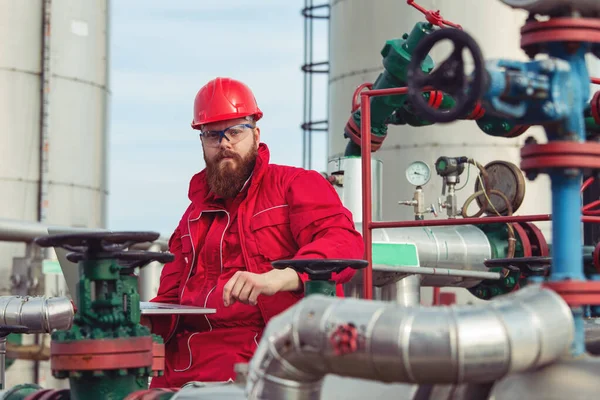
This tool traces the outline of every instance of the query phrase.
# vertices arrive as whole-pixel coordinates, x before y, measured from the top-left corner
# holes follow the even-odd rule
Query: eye
[[[206,139],[210,140],[214,140],[218,138],[219,137],[219,133],[214,131],[209,131],[202,134],[206,137]]]
[[[231,136],[236,136],[242,133],[242,130],[238,128],[234,128],[227,131],[227,133]]]

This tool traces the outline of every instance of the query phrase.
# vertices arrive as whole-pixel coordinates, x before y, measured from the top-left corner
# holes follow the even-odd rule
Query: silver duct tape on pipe
[[[5,325],[20,325],[29,328],[28,333],[49,333],[55,330],[67,330],[71,328],[73,322],[74,312],[74,308],[70,299],[66,297],[54,297],[50,298],[42,297],[0,296],[0,324]]]
[[[457,226],[423,227],[379,229],[373,230],[373,243],[412,243],[416,245],[420,267],[431,268],[438,268],[454,270],[489,272],[488,268],[484,265],[484,261],[491,258],[492,252],[490,242],[482,230],[472,225],[461,225]],[[468,278],[460,276],[422,275],[421,286],[449,286],[470,288],[480,283],[483,278]],[[375,286],[384,285],[390,280],[389,273],[374,274],[373,281]],[[360,270],[352,281],[357,283],[363,278]],[[362,232],[362,224],[356,223],[356,228]],[[377,258],[374,252],[375,263]]]
[[[392,303],[351,299],[339,299],[316,295],[309,296],[270,322],[250,365],[246,391],[250,399],[318,399],[323,377],[327,374],[374,380],[391,383],[473,383],[494,381],[510,373],[526,371],[551,363],[567,352],[574,336],[573,317],[567,304],[554,292],[535,285],[497,298],[484,305],[443,307],[402,307]],[[349,354],[337,355],[330,339],[339,326],[354,326],[357,331],[357,348]]]

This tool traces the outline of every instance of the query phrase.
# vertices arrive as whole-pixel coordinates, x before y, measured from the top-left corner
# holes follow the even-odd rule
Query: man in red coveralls
[[[188,193],[191,202],[169,242],[170,251],[175,255],[175,260],[164,266],[157,297],[151,301],[215,308],[216,314],[179,317],[169,316],[153,316],[143,321],[153,332],[162,336],[166,344],[165,375],[153,379],[151,387],[179,387],[190,381],[227,381],[235,378],[234,364],[248,362],[255,351],[264,328],[271,318],[303,298],[303,282],[308,278],[291,269],[279,270],[272,268],[271,262],[278,259],[323,258],[363,259],[364,246],[361,235],[355,230],[351,213],[344,207],[332,186],[317,172],[293,167],[269,164],[269,148],[260,141],[260,130],[255,124],[263,116],[250,89],[241,82],[226,78],[216,78],[200,89],[195,99],[192,127],[200,132],[206,168],[191,179]],[[338,296],[343,296],[341,284],[350,280],[355,272],[349,268],[335,275]]]

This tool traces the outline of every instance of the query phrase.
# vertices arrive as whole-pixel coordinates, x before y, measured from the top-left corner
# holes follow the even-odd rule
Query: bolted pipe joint
[[[66,297],[54,297],[50,298],[39,296],[34,297],[30,296],[0,296],[0,325],[23,326],[27,328],[26,333],[34,334],[37,333],[50,333],[56,330],[67,330],[71,328],[75,312],[74,307],[70,299]]]
[[[309,296],[270,322],[250,363],[246,387],[247,398],[257,400],[280,398],[299,400],[319,400],[323,377],[328,374],[392,383],[451,384],[492,382],[512,373],[531,371],[554,361],[567,353],[574,336],[573,317],[567,304],[556,292],[532,285],[515,292],[498,297],[486,304],[474,306],[430,307],[405,307],[387,302],[333,298],[317,295]]]

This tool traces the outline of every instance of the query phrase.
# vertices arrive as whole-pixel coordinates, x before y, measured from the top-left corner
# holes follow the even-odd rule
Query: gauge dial
[[[420,161],[415,161],[409,165],[406,171],[406,177],[409,182],[413,185],[418,186],[422,186],[426,184],[430,180],[431,174],[431,170],[427,163]]]

